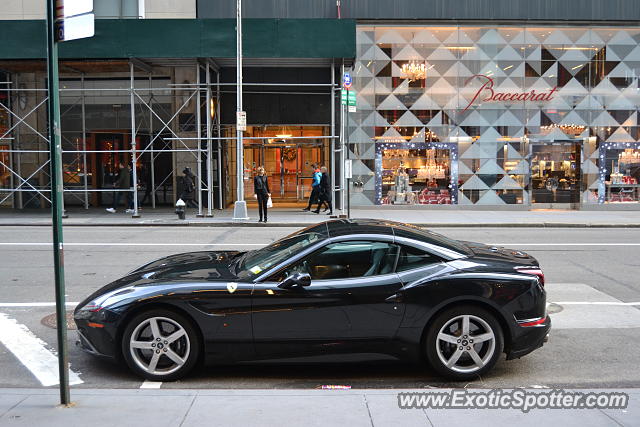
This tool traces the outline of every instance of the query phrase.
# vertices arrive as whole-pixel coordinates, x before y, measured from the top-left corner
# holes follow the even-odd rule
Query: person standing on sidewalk
[[[120,201],[122,194],[123,190],[129,190],[130,186],[130,170],[122,161],[118,162],[119,170],[116,181],[114,184],[115,191],[114,189],[113,203],[112,207],[106,209],[106,211],[111,213],[115,213]]]
[[[183,200],[187,207],[191,207],[196,208],[198,207],[194,200],[195,189],[194,176],[189,167],[185,167],[183,171],[183,175],[181,179],[181,193],[179,198]]]
[[[259,217],[259,222],[267,222],[267,204],[268,200],[271,196],[267,178],[264,167],[261,166],[257,168],[257,174],[254,178],[254,192],[256,195],[258,203]]]
[[[311,194],[309,198],[308,205],[303,211],[310,211],[313,204],[317,203],[319,198],[321,177],[322,175],[318,165],[314,163],[312,166],[314,170],[312,177],[312,190]]]
[[[318,204],[316,209],[313,213],[319,214],[321,205],[326,205],[325,211],[329,210],[328,216],[333,214],[332,208],[331,197],[331,185],[330,178],[327,172],[327,169],[324,165],[321,169],[321,179],[319,187],[319,195]]]

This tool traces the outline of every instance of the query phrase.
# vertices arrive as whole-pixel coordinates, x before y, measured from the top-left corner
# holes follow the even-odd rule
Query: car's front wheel
[[[155,381],[168,381],[180,378],[187,374],[196,364],[200,350],[200,342],[195,329],[191,322],[183,316],[172,311],[161,309],[157,309],[144,312],[136,316],[129,322],[124,331],[122,341],[122,349],[124,358],[129,368],[137,374],[147,379]]]
[[[427,359],[431,366],[439,373],[448,378],[459,380],[470,380],[482,375],[492,369],[503,351],[503,331],[494,315],[484,309],[478,307],[464,305],[451,308],[441,313],[432,321],[427,333],[425,342]]]

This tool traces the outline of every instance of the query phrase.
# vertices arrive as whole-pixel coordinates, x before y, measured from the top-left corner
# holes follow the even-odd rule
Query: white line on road
[[[174,246],[178,247],[185,246],[196,246],[194,247],[211,246],[229,247],[238,246],[264,246],[273,242],[259,243],[143,243],[121,242],[116,242],[84,243],[75,242],[71,243],[64,243],[64,246]],[[548,243],[522,243],[487,243],[491,246],[506,246],[515,247],[522,246],[526,247],[531,246],[546,246],[551,247],[574,246],[640,246],[640,243]],[[52,246],[51,242],[0,242],[0,246]]]
[[[37,337],[25,326],[20,324],[15,320],[0,312],[0,342],[11,351],[14,355],[40,382],[44,386],[51,386],[59,384],[58,367],[58,359],[52,352],[47,349],[46,343]],[[83,383],[78,374],[69,369],[69,384],[73,385]]]
[[[56,306],[56,302],[42,302],[20,303],[10,303],[12,302],[4,303],[0,303],[0,307],[4,308],[21,307],[51,307]],[[80,302],[66,302],[65,306],[77,306]]]
[[[264,243],[132,243],[128,242],[124,243],[121,242],[115,243],[102,242],[104,243],[64,243],[64,246],[264,246],[272,242]],[[49,242],[0,242],[0,246],[50,246],[53,244]]]
[[[160,389],[162,384],[162,382],[150,381],[151,380],[146,380],[141,384],[140,389]]]
[[[559,305],[591,305],[614,306],[640,306],[640,302],[617,302],[614,301],[610,302],[549,302],[549,304],[553,303]]]

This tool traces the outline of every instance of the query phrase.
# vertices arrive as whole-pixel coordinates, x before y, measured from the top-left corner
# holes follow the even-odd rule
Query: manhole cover
[[[550,314],[554,314],[563,311],[563,307],[559,305],[554,303],[550,303],[547,307],[547,313]]]
[[[56,329],[57,325],[56,313],[53,313],[44,317],[41,321],[42,324],[53,329]],[[76,330],[77,328],[75,323],[73,319],[73,312],[66,312],[67,329],[72,330]]]

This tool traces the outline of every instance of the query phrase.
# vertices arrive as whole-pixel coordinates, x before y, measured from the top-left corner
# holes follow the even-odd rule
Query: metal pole
[[[206,63],[206,100],[207,104],[206,111],[206,122],[207,128],[206,130],[207,146],[207,217],[212,217],[212,202],[213,198],[212,196],[213,186],[212,179],[213,181],[212,172],[212,137],[211,133],[212,129],[211,106],[212,99],[211,92],[211,87],[210,64]]]
[[[197,157],[198,155],[197,164],[197,174],[198,210],[197,217],[203,217],[202,208],[202,156],[201,139],[202,135],[201,128],[201,103],[200,92],[201,94],[200,85],[200,64],[196,64],[196,68],[198,89],[197,87],[196,106],[196,116],[197,138]]]
[[[237,199],[234,208],[233,220],[248,220],[246,202],[244,201],[243,180],[244,167],[243,162],[243,131],[239,130],[236,122],[236,149]],[[241,10],[242,0],[237,0],[236,17],[237,45],[236,49],[237,69],[237,112],[243,111],[242,100],[242,14]]]
[[[335,134],[335,92],[334,88],[335,82],[335,66],[334,61],[332,61],[331,68],[331,83],[332,85],[330,91],[331,115],[331,125],[330,129],[332,138]],[[329,140],[330,155],[331,175],[331,185],[332,189],[331,194],[331,205],[335,210],[335,176],[336,178],[335,169],[335,151],[334,153],[335,142],[333,138]]]
[[[81,96],[82,133],[83,149],[83,169],[84,175],[83,179],[84,191],[84,201],[85,209],[88,209],[89,205],[88,196],[88,186],[87,167],[86,134],[85,102],[85,94],[84,90],[81,92]],[[85,74],[83,72],[81,75],[81,88],[84,89],[84,83]]]
[[[151,154],[150,170],[151,176],[151,185],[152,189],[151,193],[152,197],[152,208],[155,209],[156,207],[156,199],[155,176],[155,150]],[[150,116],[149,129],[150,137],[153,141],[153,94],[150,90],[149,109]],[[149,74],[149,87],[152,88],[152,76],[153,75]]]
[[[61,139],[59,102],[58,61],[57,43],[54,38],[55,34],[54,24],[56,0],[47,0],[47,63],[49,96],[48,103],[48,116],[50,159],[52,221],[54,266],[56,309],[59,373],[60,395],[61,404],[66,405],[70,404],[70,398],[68,368],[67,339],[64,268],[64,250],[62,220],[62,191],[61,172]]]
[[[344,107],[341,103],[340,112],[341,116],[340,121],[340,127],[341,131],[340,138],[340,153],[339,157],[340,161],[340,184],[341,188],[340,197],[341,203],[340,207],[343,217],[345,214],[345,195],[346,193],[345,188],[344,169],[345,165],[344,158],[344,151],[345,147],[344,143],[345,133],[345,114]],[[341,67],[341,76],[343,76],[345,71],[344,60]],[[348,98],[347,101],[348,104]]]
[[[348,88],[346,92],[347,96],[347,103],[345,115],[346,115],[345,124],[345,144],[343,148],[345,151],[344,155],[346,160],[350,159],[349,158],[349,105],[349,94],[350,90]],[[345,176],[346,195],[347,211],[347,218],[350,218],[350,178]],[[344,168],[345,161],[342,166]]]
[[[222,166],[222,143],[220,139],[217,139],[217,153],[218,197],[218,205],[221,210],[225,207],[223,205]],[[220,81],[220,74],[219,69],[216,73],[217,86],[216,89],[216,115],[217,137],[220,138],[221,136],[221,104]]]
[[[131,140],[132,163],[133,185],[133,193],[134,211],[132,217],[135,218],[139,218],[140,216],[138,209],[137,175],[137,157],[136,134],[135,105],[135,99],[134,92],[135,88],[134,73],[134,66],[132,62],[130,62],[130,96],[131,118],[131,133],[132,131]]]

